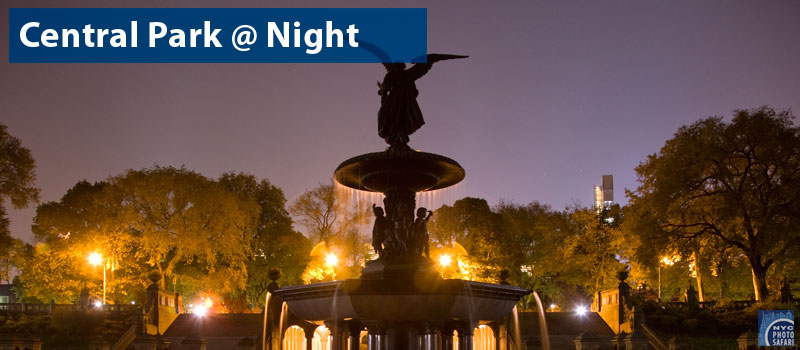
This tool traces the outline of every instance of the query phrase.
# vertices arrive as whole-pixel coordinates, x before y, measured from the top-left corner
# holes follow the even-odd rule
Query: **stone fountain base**
[[[366,262],[365,266],[362,270],[361,279],[408,279],[410,278],[423,279],[427,281],[432,281],[439,277],[439,273],[434,262],[429,259],[422,257],[405,258],[399,261],[387,261],[388,259],[375,260]]]
[[[334,178],[338,183],[353,189],[384,193],[384,210],[373,204],[376,219],[373,231],[373,243],[379,250],[380,259],[366,263],[360,278],[324,283],[285,287],[272,292],[287,304],[291,317],[316,324],[324,324],[331,330],[331,350],[345,350],[345,344],[350,344],[347,350],[358,350],[361,331],[368,330],[369,350],[453,350],[453,335],[457,330],[459,350],[472,350],[472,333],[477,325],[502,319],[510,313],[520,298],[528,294],[529,290],[513,286],[442,278],[434,262],[422,255],[427,254],[429,240],[426,225],[432,214],[424,208],[416,208],[415,193],[451,187],[464,179],[465,171],[455,160],[437,154],[415,151],[404,145],[400,147],[393,146],[382,152],[364,154],[344,161],[334,172]]]
[[[394,323],[416,323],[440,326],[462,324],[468,324],[473,327],[483,320],[497,320],[509,314],[516,303],[522,297],[531,292],[515,286],[493,284],[461,280],[443,279],[425,269],[420,269],[417,273],[389,278],[371,278],[365,277],[340,281],[285,287],[275,291],[288,306],[292,313],[299,318],[310,321],[357,320],[363,325],[386,325]]]

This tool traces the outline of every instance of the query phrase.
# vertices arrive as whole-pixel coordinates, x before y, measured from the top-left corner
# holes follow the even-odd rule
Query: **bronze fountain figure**
[[[356,156],[341,163],[334,172],[334,179],[341,185],[357,190],[384,193],[383,208],[373,205],[375,217],[372,245],[380,257],[366,262],[360,278],[338,281],[286,287],[274,291],[274,295],[287,303],[291,317],[308,322],[327,325],[331,332],[332,350],[344,350],[349,342],[349,350],[358,350],[360,331],[367,329],[369,350],[453,350],[453,332],[458,330],[458,350],[471,350],[473,329],[480,324],[503,319],[529,290],[513,286],[442,278],[430,257],[426,224],[433,213],[424,208],[417,208],[415,219],[416,192],[430,191],[453,186],[464,179],[465,171],[456,161],[441,155],[413,150],[408,146],[409,136],[425,123],[416,99],[419,93],[414,82],[429,71],[436,61],[464,58],[468,56],[433,54],[424,56],[425,61],[408,68],[402,63],[394,63],[378,48],[362,41],[359,45],[379,56],[387,70],[382,82],[378,82],[381,104],[378,114],[378,134],[390,145],[386,150]]]
[[[378,82],[381,105],[378,114],[378,133],[391,147],[407,147],[409,136],[419,129],[425,122],[417,100],[418,92],[415,82],[429,72],[435,62],[454,59],[468,58],[469,56],[442,54],[431,54],[413,59],[412,62],[418,62],[408,69],[404,62],[392,62],[388,55],[377,47],[361,40],[360,46],[376,55],[382,62],[387,72],[382,82]],[[425,58],[424,62],[419,62]]]

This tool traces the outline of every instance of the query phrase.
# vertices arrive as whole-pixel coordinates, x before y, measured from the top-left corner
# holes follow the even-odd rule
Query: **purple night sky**
[[[290,2],[244,1],[113,1],[119,7],[285,7],[397,7],[428,7],[428,51],[470,55],[469,59],[440,63],[418,82],[419,99],[427,124],[411,137],[411,147],[455,158],[468,171],[466,181],[448,194],[450,202],[462,196],[484,197],[494,206],[501,198],[523,204],[536,200],[560,209],[575,202],[590,207],[593,199],[592,185],[598,185],[602,174],[614,174],[617,201],[625,202],[622,189],[636,187],[634,166],[659,149],[680,126],[711,115],[730,116],[731,110],[769,105],[779,109],[800,109],[800,1],[643,1],[510,2],[502,7],[490,2],[443,1],[390,3],[385,1]],[[34,153],[43,201],[57,200],[79,180],[98,181],[127,169],[163,165],[184,166],[213,178],[230,169],[254,174],[282,188],[288,200],[330,178],[335,167],[346,158],[386,147],[377,135],[376,116],[379,103],[375,82],[384,76],[379,64],[8,64],[8,8],[40,6],[107,7],[108,1],[3,1],[0,52],[4,58],[0,68],[0,121]],[[10,210],[13,234],[31,242],[30,226],[35,207],[19,211]]]

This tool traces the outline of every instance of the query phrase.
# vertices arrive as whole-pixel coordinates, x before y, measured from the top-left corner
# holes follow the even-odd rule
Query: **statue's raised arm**
[[[377,47],[361,40],[358,45],[376,55],[382,62],[387,71],[383,81],[378,83],[381,100],[381,104],[378,114],[378,134],[394,149],[408,149],[409,136],[425,124],[421,110],[416,100],[418,92],[414,82],[427,73],[435,62],[452,59],[467,58],[468,56],[441,54],[427,54],[425,63],[416,63],[408,69],[404,62],[391,62],[389,55]],[[415,62],[423,57],[418,57]]]

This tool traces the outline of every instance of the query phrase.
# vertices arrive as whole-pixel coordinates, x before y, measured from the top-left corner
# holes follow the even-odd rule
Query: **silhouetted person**
[[[372,240],[372,245],[375,251],[379,254],[379,258],[384,256],[384,250],[382,245],[386,237],[386,231],[388,228],[389,223],[386,217],[385,217],[383,209],[373,204],[372,208],[374,213],[376,217],[375,222],[373,227]]]
[[[414,231],[415,235],[414,239],[416,240],[417,255],[424,254],[424,256],[429,258],[429,237],[427,229],[427,223],[432,215],[432,211],[426,210],[427,209],[422,207],[417,210],[417,217],[414,223]]]

